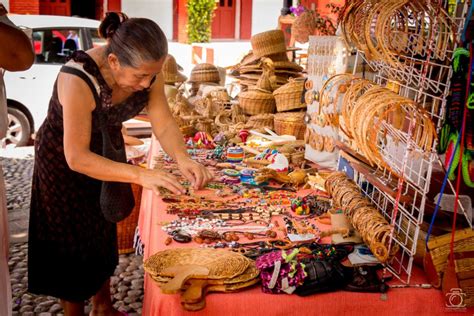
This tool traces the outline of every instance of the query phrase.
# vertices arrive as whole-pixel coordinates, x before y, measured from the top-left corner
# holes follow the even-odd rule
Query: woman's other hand
[[[151,169],[143,169],[141,173],[139,182],[144,188],[152,190],[155,194],[160,195],[160,188],[164,188],[177,195],[183,194],[186,192],[185,188],[181,185],[176,177],[171,174],[164,171]]]
[[[178,160],[178,165],[179,169],[184,176],[190,181],[195,189],[200,189],[204,187],[207,183],[213,179],[213,175],[211,173],[207,168],[188,157]]]

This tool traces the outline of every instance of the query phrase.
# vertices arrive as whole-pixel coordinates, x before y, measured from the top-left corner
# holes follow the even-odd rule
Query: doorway
[[[236,4],[237,0],[219,0],[216,4],[217,7],[215,11],[215,15],[213,19],[212,26],[212,39],[235,39],[235,26]]]

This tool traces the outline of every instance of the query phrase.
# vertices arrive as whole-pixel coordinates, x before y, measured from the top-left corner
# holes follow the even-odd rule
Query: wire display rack
[[[356,182],[362,191],[393,226],[393,234],[392,242],[398,244],[400,251],[387,265],[387,269],[403,283],[410,283],[411,273],[423,216],[426,208],[433,208],[432,202],[426,198],[429,190],[433,165],[438,158],[435,150],[437,143],[435,138],[429,152],[417,147],[414,141],[418,136],[392,129],[389,124],[382,123],[383,129],[395,134],[404,141],[396,141],[387,136],[387,141],[376,144],[378,149],[389,168],[375,168],[368,170],[354,167]],[[450,11],[454,16],[446,17],[450,27],[441,27],[435,20],[433,30],[450,39],[445,42],[443,47],[437,47],[437,54],[433,54],[433,46],[440,44],[433,41],[437,34],[431,34],[430,38],[421,39],[413,38],[414,34],[408,34],[408,42],[422,44],[422,48],[408,45],[388,62],[367,57],[363,50],[357,49],[354,71],[355,76],[358,64],[368,65],[373,73],[372,81],[381,86],[395,85],[397,94],[415,101],[431,118],[438,132],[442,126],[446,111],[446,98],[449,92],[452,73],[451,64],[457,41],[463,28],[470,1],[458,1],[452,5],[450,0]],[[425,17],[418,17],[418,24],[423,25]],[[342,147],[340,158],[347,154]],[[448,1],[442,1],[443,7],[448,7]],[[368,14],[371,7],[367,7],[364,14]],[[396,17],[390,25],[397,25]],[[395,37],[407,34],[394,34]]]

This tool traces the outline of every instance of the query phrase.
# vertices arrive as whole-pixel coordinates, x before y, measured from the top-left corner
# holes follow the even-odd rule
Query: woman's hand
[[[155,194],[160,195],[160,188],[164,188],[177,195],[183,194],[186,192],[185,188],[181,185],[176,177],[171,174],[164,171],[152,169],[142,169],[139,182],[144,188],[152,190]]]
[[[178,160],[178,165],[179,169],[184,176],[189,180],[195,189],[200,189],[204,187],[207,183],[213,179],[213,175],[211,174],[209,170],[202,165],[194,161],[190,157],[186,157]]]

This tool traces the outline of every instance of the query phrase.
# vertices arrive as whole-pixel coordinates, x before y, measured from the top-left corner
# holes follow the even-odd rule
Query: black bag
[[[126,218],[132,211],[135,205],[135,201],[130,183],[116,182],[103,181],[102,184],[100,198],[100,206],[103,214],[106,219],[111,222],[118,222]],[[126,163],[126,153],[124,145],[116,149],[110,139],[105,118],[105,113],[101,113],[101,131],[103,143],[102,147],[102,156],[111,160],[118,162]]]
[[[351,282],[343,289],[346,291],[358,292],[373,293],[385,293],[388,289],[388,285],[384,282],[388,279],[380,279],[377,274],[377,270],[383,267],[379,265],[372,266],[366,265],[364,266],[358,266],[353,268],[353,273]]]
[[[106,220],[116,223],[126,218],[132,211],[135,205],[135,201],[132,189],[129,183],[103,181],[100,196],[100,208]],[[86,82],[92,91],[96,104],[101,110],[99,113],[99,120],[103,143],[102,148],[102,156],[111,160],[118,162],[126,163],[126,153],[124,144],[116,149],[110,138],[107,125],[107,115],[102,107],[96,88],[89,77],[85,73],[85,72],[75,68],[67,66],[62,66],[61,71],[78,76]]]
[[[317,293],[328,292],[338,290],[344,288],[349,281],[350,272],[335,260],[324,260],[314,259],[307,262],[304,262],[307,275],[303,285],[297,287],[295,293],[300,296],[305,296]]]

